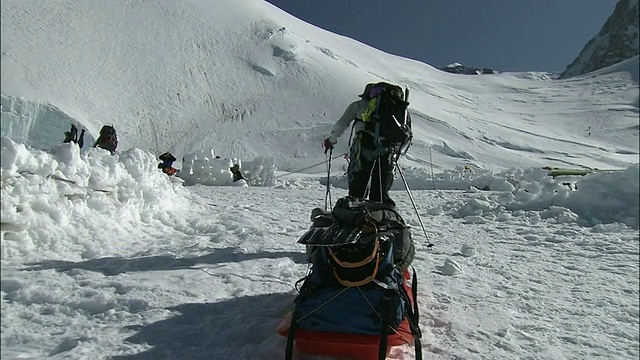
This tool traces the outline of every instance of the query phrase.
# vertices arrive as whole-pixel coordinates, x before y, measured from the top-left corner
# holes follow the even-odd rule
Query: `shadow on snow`
[[[152,348],[137,354],[114,356],[112,360],[139,360],[182,359],[186,360],[213,359],[280,359],[284,357],[284,348],[286,340],[276,334],[275,330],[294,298],[293,294],[278,293],[234,298],[215,303],[196,303],[182,304],[168,309],[178,314],[170,318],[147,325],[130,326],[126,328],[138,332],[126,339],[129,343],[150,345]]]
[[[177,258],[169,255],[153,256],[134,258],[112,257],[95,259],[79,262],[75,262],[55,260],[49,260],[25,264],[31,266],[22,270],[28,271],[53,269],[62,272],[74,269],[81,269],[89,271],[100,272],[108,276],[129,272],[187,269],[199,264],[214,264],[230,262],[239,262],[263,258],[274,259],[288,257],[297,263],[306,264],[306,254],[301,252],[272,252],[264,251],[256,253],[243,253],[237,248],[225,248],[216,250],[209,254],[195,257],[183,258]]]

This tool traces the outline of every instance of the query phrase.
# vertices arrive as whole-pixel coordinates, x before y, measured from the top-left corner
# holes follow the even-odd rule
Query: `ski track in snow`
[[[324,204],[324,187],[308,183],[304,189],[192,187],[201,205],[185,215],[192,227],[188,232],[174,232],[173,243],[156,249],[151,243],[143,256],[87,259],[83,261],[44,260],[23,265],[3,262],[2,296],[3,334],[3,349],[38,343],[31,354],[3,351],[3,355],[19,359],[54,358],[171,359],[283,359],[285,340],[273,331],[296,294],[292,285],[306,273],[304,247],[295,242],[308,229],[311,208]],[[414,265],[419,278],[419,301],[425,359],[494,359],[517,358],[523,354],[539,354],[537,358],[632,358],[638,354],[638,232],[630,230],[610,235],[573,224],[549,224],[529,212],[498,219],[476,217],[456,218],[446,213],[430,215],[436,207],[452,208],[478,193],[418,191],[413,193],[430,238],[437,245],[429,250],[406,192],[393,191],[402,215],[409,222],[417,249]],[[13,327],[16,318],[29,318],[42,332]],[[438,270],[445,261],[459,266],[459,274],[450,277]],[[342,189],[332,191],[333,199],[345,195]],[[149,229],[149,239],[159,236]]]

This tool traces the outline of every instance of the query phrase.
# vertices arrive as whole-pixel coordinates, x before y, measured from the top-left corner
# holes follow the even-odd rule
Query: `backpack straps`
[[[391,308],[391,299],[388,294],[383,297],[381,302],[382,306],[381,312],[382,312],[380,340],[379,347],[378,360],[384,360],[386,359],[388,343],[388,329],[390,324]]]
[[[413,276],[412,277],[412,295],[414,299],[414,314],[416,322],[417,324],[419,320],[419,310],[417,302],[417,277],[416,273],[415,268],[412,267]]]
[[[359,119],[355,119],[355,121],[353,121],[351,128],[351,130],[348,142],[348,147],[350,148],[352,143],[351,143],[354,133],[354,131],[355,125],[358,120]]]
[[[422,360],[422,355],[421,338],[422,334],[419,325],[419,310],[417,300],[417,277],[416,273],[415,268],[412,267],[413,274],[412,279],[412,285],[411,290],[413,298],[413,310],[410,306],[406,308],[406,314],[409,324],[411,332],[414,338],[415,356],[415,360]],[[404,286],[403,289],[404,292]]]

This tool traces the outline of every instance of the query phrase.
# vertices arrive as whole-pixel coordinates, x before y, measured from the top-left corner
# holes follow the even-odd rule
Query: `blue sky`
[[[561,72],[577,56],[584,46],[601,28],[613,11],[617,0],[406,0],[399,1],[377,0],[362,1],[344,0],[305,1],[301,0],[266,0],[287,12],[307,22],[335,33],[350,37],[386,52],[422,61],[436,67],[441,67],[454,62],[476,67],[486,67],[498,70]]]

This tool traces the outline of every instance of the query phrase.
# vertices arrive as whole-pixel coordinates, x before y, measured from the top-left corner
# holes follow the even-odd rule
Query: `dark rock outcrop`
[[[477,69],[479,68],[465,66],[459,63],[453,63],[445,67],[438,69],[440,70],[451,73],[468,75],[489,74],[494,74],[497,72],[493,70],[488,68]]]
[[[617,4],[612,14],[607,20],[599,33],[588,42],[578,56],[565,70],[560,76],[561,79],[583,74],[618,63],[619,62],[630,58],[639,54],[639,41],[638,37],[639,29],[639,13],[638,0],[620,0]]]

